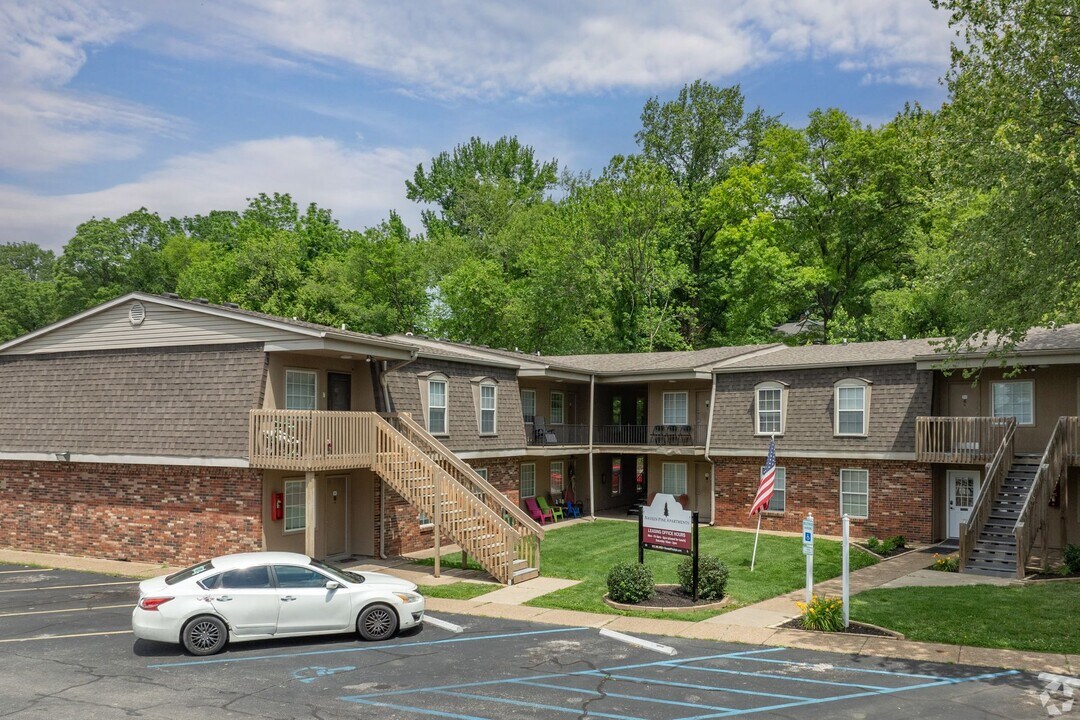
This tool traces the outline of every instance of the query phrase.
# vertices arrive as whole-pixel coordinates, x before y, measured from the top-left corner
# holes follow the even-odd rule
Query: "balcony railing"
[[[917,417],[916,422],[916,461],[927,462],[976,464],[989,462],[1001,444],[1012,418],[970,417]]]
[[[588,445],[589,440],[588,425],[560,424],[556,425],[548,424],[539,428],[534,422],[525,422],[526,443],[530,446],[561,445]]]
[[[662,424],[653,426],[643,425],[600,425],[595,428],[594,443],[597,445],[632,445],[655,446],[704,446],[706,426],[683,424]]]
[[[253,468],[312,471],[346,469],[371,466],[373,457],[374,414],[340,411],[253,410],[250,415],[249,442],[249,462]]]

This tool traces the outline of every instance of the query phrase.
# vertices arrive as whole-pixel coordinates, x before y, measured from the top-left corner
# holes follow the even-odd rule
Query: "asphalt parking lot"
[[[683,720],[747,716],[797,718],[1011,718],[1048,718],[1040,696],[1045,683],[1031,674],[998,669],[857,657],[800,650],[650,637],[675,649],[676,655],[661,654],[599,635],[595,629],[547,625],[465,616],[441,616],[465,628],[460,634],[428,625],[384,643],[364,643],[351,635],[231,645],[223,654],[207,658],[190,657],[178,646],[136,641],[130,633],[130,613],[136,599],[136,580],[71,571],[0,565],[0,715],[18,718],[196,717],[355,718],[502,720],[521,718],[591,717],[624,720]]]

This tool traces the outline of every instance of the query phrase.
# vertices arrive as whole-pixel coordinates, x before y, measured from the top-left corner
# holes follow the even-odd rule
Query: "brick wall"
[[[778,458],[778,465],[786,468],[786,508],[784,514],[764,513],[761,525],[762,529],[799,532],[803,518],[812,511],[815,519],[815,533],[841,535],[839,481],[841,467],[868,470],[868,519],[851,519],[851,533],[855,537],[902,535],[910,541],[929,542],[932,538],[932,476],[930,465],[903,461]],[[760,479],[761,458],[723,457],[715,459],[716,506],[716,525],[754,528],[758,518],[749,518],[748,513]]]
[[[434,532],[432,526],[421,526],[417,520],[417,510],[388,486],[384,486],[387,505],[385,514],[386,524],[385,547],[387,555],[392,555],[418,551],[434,547]],[[469,464],[475,468],[488,468],[488,481],[516,504],[518,501],[518,460],[510,458],[495,458],[497,459],[470,460]],[[376,487],[376,544],[378,533],[380,492]],[[449,544],[454,541],[447,536],[442,539],[443,544]]]
[[[178,565],[189,564],[214,555],[262,549],[261,503],[262,483],[259,471],[237,468],[118,464],[0,461],[0,546],[14,549]]]

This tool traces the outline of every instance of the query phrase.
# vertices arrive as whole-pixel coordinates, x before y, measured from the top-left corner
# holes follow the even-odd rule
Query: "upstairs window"
[[[662,397],[663,415],[663,424],[668,425],[687,425],[688,409],[687,410],[688,397],[688,392],[664,392]]]
[[[548,419],[551,424],[556,425],[564,424],[565,420],[565,396],[563,392],[559,391],[552,391],[550,395],[550,416]]]
[[[785,386],[777,382],[767,382],[757,385],[755,393],[755,432],[759,435],[781,435],[784,431],[784,419],[783,415]]]
[[[1033,381],[1013,381],[1011,382],[998,382],[992,384],[992,412],[994,418],[1015,418],[1018,425],[1034,425],[1033,390]]]
[[[481,434],[496,434],[496,427],[497,388],[494,384],[488,383],[483,383],[480,387],[480,430]]]
[[[309,370],[286,370],[285,377],[285,409],[292,410],[316,410],[316,372]]]
[[[867,434],[868,420],[869,383],[862,380],[852,379],[839,381],[835,387],[835,426],[837,435],[863,436]]]
[[[448,382],[441,378],[428,378],[428,431],[433,435],[447,434],[447,396]]]
[[[524,422],[529,423],[533,423],[535,419],[536,409],[536,394],[535,390],[522,390],[521,395],[521,399],[523,418]]]

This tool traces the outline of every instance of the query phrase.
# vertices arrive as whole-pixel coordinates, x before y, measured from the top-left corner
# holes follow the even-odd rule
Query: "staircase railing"
[[[454,540],[500,582],[512,583],[520,533],[484,502],[447,472],[424,450],[412,442],[387,421],[377,417],[375,421],[375,448],[373,469],[394,489],[433,521],[435,534],[444,533]]]
[[[1027,561],[1036,537],[1042,532],[1042,552],[1043,564],[1047,562],[1048,537],[1047,520],[1049,502],[1055,483],[1062,478],[1068,467],[1069,461],[1069,417],[1060,417],[1050,437],[1028,494],[1017,519],[1014,529],[1017,557],[1017,577],[1022,579],[1025,574]]]
[[[959,530],[959,567],[965,568],[969,562],[979,534],[988,520],[993,503],[1000,491],[1015,453],[1015,439],[1016,422],[1014,418],[1006,418],[1002,423],[1004,433],[993,456],[984,468],[984,479],[969,516],[965,522],[961,522]]]
[[[971,417],[917,417],[916,422],[916,460],[920,462],[977,463],[991,461],[1003,438],[1011,418]]]
[[[1074,416],[1065,417],[1066,425],[1066,442],[1069,461],[1069,465],[1080,465],[1080,417]]]

